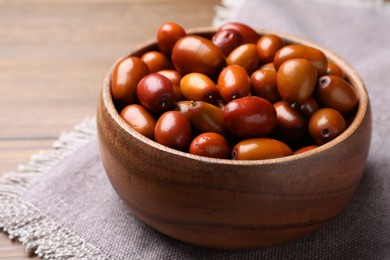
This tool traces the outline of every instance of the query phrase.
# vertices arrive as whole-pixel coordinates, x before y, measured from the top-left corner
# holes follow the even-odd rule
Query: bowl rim
[[[131,135],[139,141],[154,148],[163,152],[208,164],[241,165],[264,165],[285,163],[317,155],[324,151],[336,146],[352,136],[356,130],[360,127],[369,111],[369,96],[364,82],[359,74],[347,61],[337,54],[323,46],[310,40],[284,32],[254,28],[260,35],[267,34],[275,34],[283,38],[286,42],[291,43],[301,44],[317,48],[324,52],[327,58],[331,60],[341,67],[346,74],[348,81],[353,85],[359,101],[355,116],[344,132],[332,140],[314,149],[301,153],[278,158],[257,160],[238,160],[214,158],[191,154],[187,152],[174,149],[161,144],[144,136],[135,130],[130,126],[120,117],[119,113],[115,107],[110,91],[111,79],[112,74],[117,63],[123,59],[130,56],[137,56],[146,49],[155,47],[156,40],[152,39],[136,46],[131,52],[115,61],[105,75],[103,84],[101,91],[102,101],[110,116],[121,129]],[[205,35],[214,33],[219,28],[213,27],[200,27],[186,30],[187,35]]]

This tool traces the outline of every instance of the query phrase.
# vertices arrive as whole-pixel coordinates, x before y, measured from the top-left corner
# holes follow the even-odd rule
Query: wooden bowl
[[[110,80],[113,69],[108,72],[101,90],[97,112],[98,137],[100,146],[101,158],[112,186],[134,215],[151,227],[173,238],[200,246],[223,249],[238,249],[268,247],[286,243],[317,230],[334,217],[344,208],[353,195],[358,186],[365,168],[371,137],[371,115],[369,99],[364,83],[356,71],[341,58],[327,49],[309,41],[289,35],[273,32],[279,35],[288,42],[309,45],[322,50],[326,55],[343,69],[349,82],[355,87],[359,100],[359,104],[355,118],[346,131],[330,142],[306,153],[275,159],[247,161],[237,161],[202,157],[168,148],[143,136],[134,130],[122,120],[114,106],[110,91]],[[150,42],[134,50],[130,55],[138,56],[149,50],[156,49],[156,42]],[[192,31],[192,33],[209,37],[216,30],[208,28]],[[262,34],[270,31],[258,31]]]

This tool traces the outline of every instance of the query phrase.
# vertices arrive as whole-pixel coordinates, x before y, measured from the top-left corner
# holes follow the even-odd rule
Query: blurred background
[[[85,119],[95,115],[97,96],[105,74],[116,59],[129,53],[132,49],[148,40],[155,38],[157,30],[162,23],[174,21],[187,29],[197,27],[210,26],[215,15],[215,6],[219,4],[219,0],[44,0],[0,0],[0,175],[6,172],[16,171],[19,164],[27,163],[32,155],[41,150],[50,149],[52,144],[62,132],[70,130]],[[24,248],[19,243],[9,241],[5,234],[0,231],[0,259],[14,260],[27,258]]]

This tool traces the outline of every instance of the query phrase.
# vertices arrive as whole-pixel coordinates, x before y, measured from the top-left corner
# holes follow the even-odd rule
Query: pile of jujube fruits
[[[342,133],[354,116],[358,102],[358,98],[352,85],[348,82],[340,68],[325,56],[321,50],[300,44],[287,43],[275,34],[260,35],[251,27],[241,23],[231,22],[220,26],[213,35],[189,34],[177,23],[165,23],[157,30],[157,44],[155,49],[147,51],[139,56],[128,56],[119,61],[114,68],[111,83],[111,93],[116,107],[124,121],[141,134],[163,145],[193,154],[209,157],[242,160],[255,160],[281,157],[308,151],[328,142]]]

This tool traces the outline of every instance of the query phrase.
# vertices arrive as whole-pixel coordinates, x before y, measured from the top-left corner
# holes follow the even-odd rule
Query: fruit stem
[[[321,129],[321,135],[326,138],[329,137],[330,133],[330,130],[328,128],[325,128]]]

